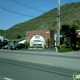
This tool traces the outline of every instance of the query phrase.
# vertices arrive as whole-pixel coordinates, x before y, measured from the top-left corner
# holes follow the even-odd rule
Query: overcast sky
[[[41,15],[42,14],[51,10],[57,7],[57,0],[0,0],[0,29],[4,30],[8,29],[13,26],[19,23],[21,23],[29,20]],[[80,2],[80,0],[60,0],[60,4],[61,6],[67,3],[76,2]]]

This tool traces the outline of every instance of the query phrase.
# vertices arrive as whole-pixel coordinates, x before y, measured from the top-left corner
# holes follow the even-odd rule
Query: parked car
[[[16,44],[11,47],[12,50],[17,49],[26,49],[28,48],[24,45],[26,44]]]
[[[11,49],[12,46],[8,44],[4,46],[3,45],[3,49]]]
[[[4,43],[2,42],[0,42],[0,50],[4,45]]]
[[[10,45],[7,45],[3,46],[3,49],[8,49],[8,46]]]
[[[4,49],[11,49],[12,45],[11,46],[11,41],[8,41],[7,44],[2,47]]]

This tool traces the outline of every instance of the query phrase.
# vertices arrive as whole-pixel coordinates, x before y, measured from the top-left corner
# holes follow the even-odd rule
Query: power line
[[[32,17],[36,17],[34,16],[26,15],[21,13],[10,10],[2,7],[0,7],[2,9],[13,13],[23,16]]]
[[[15,3],[28,8],[34,10],[41,12],[46,12],[42,10],[31,6],[21,2],[13,1],[15,0],[9,0]]]
[[[5,22],[16,20],[18,20],[19,19],[19,20],[23,18],[23,17],[19,17],[19,18],[15,18],[11,19],[11,18],[7,20],[2,19],[4,20],[1,19],[0,23]],[[24,17],[24,18],[25,18],[26,17]]]

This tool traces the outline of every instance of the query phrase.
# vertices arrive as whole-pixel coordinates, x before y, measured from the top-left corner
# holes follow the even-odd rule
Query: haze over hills
[[[49,12],[42,14],[42,15],[28,21],[18,24],[17,24],[13,26],[7,30],[4,31],[0,30],[0,35],[3,35],[7,37],[8,38],[12,39],[16,39],[17,37],[17,35],[22,35],[20,36],[25,37],[26,31],[37,30],[44,30],[48,29],[52,30],[56,30],[57,26],[57,8],[54,9],[49,11]],[[80,30],[80,2],[75,2],[77,3],[64,4],[66,5],[61,6],[61,12],[60,10],[61,15],[60,16],[61,20],[59,21],[61,21],[60,25],[67,24],[71,25],[72,24],[76,24],[79,28]]]

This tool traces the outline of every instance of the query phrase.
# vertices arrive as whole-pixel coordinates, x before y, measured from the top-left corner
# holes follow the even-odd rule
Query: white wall
[[[3,41],[4,41],[4,36],[0,36],[0,40]]]
[[[30,42],[30,46],[36,45],[40,45],[38,44],[42,45],[43,49],[44,47],[45,41],[43,37],[40,35],[35,35],[31,38]]]

